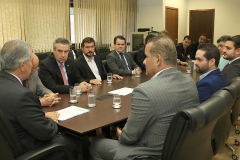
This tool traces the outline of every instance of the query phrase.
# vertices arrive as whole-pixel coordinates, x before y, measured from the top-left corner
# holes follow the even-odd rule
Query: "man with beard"
[[[102,62],[99,56],[95,55],[94,54],[95,47],[95,43],[94,39],[90,37],[85,37],[87,38],[84,38],[81,44],[81,48],[83,53],[83,55],[79,56],[75,61],[75,62],[77,69],[82,77],[85,81],[91,84],[97,85],[101,85],[102,83],[101,81],[106,79],[107,78],[107,74],[104,70]],[[116,79],[122,79],[124,78],[116,74],[113,74],[113,78]]]
[[[223,68],[222,73],[225,77],[228,83],[230,83],[233,78],[238,77],[240,76],[240,37],[239,35],[235,35],[237,36],[229,37],[227,40],[225,44],[225,48],[223,49],[224,55],[224,59],[229,60],[229,63]]]
[[[207,43],[203,43],[198,46],[198,50],[197,50],[195,58],[196,58],[195,64],[196,68],[196,72],[202,74],[199,78],[200,78],[199,82],[197,82],[197,88],[198,90],[200,103],[201,103],[209,99],[213,93],[219,90],[223,87],[227,86],[227,82],[225,78],[218,68],[219,61],[220,57],[220,54],[218,48],[213,44]]]

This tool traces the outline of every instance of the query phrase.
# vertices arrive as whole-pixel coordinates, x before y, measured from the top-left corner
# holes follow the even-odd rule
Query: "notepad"
[[[127,95],[131,93],[132,93],[133,89],[133,88],[124,87],[122,88],[108,92],[110,94],[117,94],[123,96]]]
[[[87,109],[75,106],[69,106],[69,107],[56,111],[61,114],[60,115],[58,119],[60,121],[64,121],[66,120],[82,114],[89,112],[89,109]]]

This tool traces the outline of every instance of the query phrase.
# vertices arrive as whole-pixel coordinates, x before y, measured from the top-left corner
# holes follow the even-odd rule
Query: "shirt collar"
[[[236,60],[240,58],[240,57],[238,57],[234,59],[230,61],[229,60],[229,64],[230,64]]]
[[[84,53],[83,55],[84,57],[87,62],[91,62],[94,61],[94,57],[93,55],[92,61],[86,56],[85,55]]]
[[[168,67],[170,68],[166,68],[156,73],[151,79],[152,79],[158,76],[159,74],[168,69],[175,68],[173,67]]]
[[[22,82],[19,77],[18,77],[15,75],[11,73],[7,72],[8,73],[12,75],[16,78],[18,79],[18,80],[22,85]]]
[[[211,70],[205,73],[200,76],[199,75],[199,80],[203,79],[205,77],[210,73],[213,71],[217,70],[219,68],[212,70]]]

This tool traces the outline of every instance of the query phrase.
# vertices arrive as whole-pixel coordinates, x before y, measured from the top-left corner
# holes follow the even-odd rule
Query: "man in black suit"
[[[145,47],[147,43],[151,38],[155,37],[156,36],[152,34],[148,34],[150,35],[147,35],[145,40],[145,44],[137,53],[136,58],[136,62],[139,67],[143,70],[146,70],[144,63],[143,65],[143,61],[144,61],[146,57],[145,52]]]
[[[225,46],[223,50],[224,54],[223,53],[224,59],[229,60],[229,63],[223,68],[222,72],[226,79],[229,84],[233,78],[238,77],[240,76],[240,36],[238,35],[235,36],[227,38],[227,40],[225,44]]]
[[[136,71],[141,71],[140,67],[135,63],[132,57],[129,53],[125,52],[126,44],[126,39],[122,36],[119,35],[114,38],[114,49],[116,49],[109,54],[108,54],[107,58],[106,58],[108,66],[111,72],[115,74],[124,75],[134,75]]]
[[[90,37],[85,37],[87,38],[84,38],[81,44],[81,48],[83,52],[83,55],[79,56],[75,61],[75,62],[77,69],[82,77],[87,82],[91,84],[98,85],[102,84],[102,82],[101,81],[106,79],[107,78],[107,74],[104,70],[102,62],[99,56],[98,55],[94,55],[95,45],[95,41],[94,39]],[[118,79],[122,79],[124,78],[116,74],[113,74],[113,78]]]
[[[78,72],[73,59],[69,58],[68,57],[69,50],[70,46],[70,44],[68,40],[64,38],[59,38],[54,41],[53,46],[53,55],[51,55],[40,63],[39,68],[39,76],[43,84],[52,91],[60,94],[64,94],[69,93],[69,88],[75,85],[75,83],[79,83],[82,92],[86,92],[90,90],[92,86],[86,82],[84,82],[84,80],[80,75]]]
[[[177,54],[178,59],[183,62],[187,62],[185,61],[189,59],[188,57],[190,53],[189,48],[190,43],[191,45],[191,37],[188,35],[186,35],[186,37],[185,35],[182,43],[178,43],[176,46]]]
[[[64,144],[74,151],[80,154],[80,141],[74,138],[67,135],[62,134],[58,134],[57,120],[49,119],[45,118],[45,115],[43,111],[38,97],[32,91],[28,89],[23,86],[23,81],[29,77],[32,69],[33,55],[30,45],[25,42],[21,40],[12,40],[5,43],[1,50],[0,55],[0,64],[1,68],[0,75],[0,100],[1,104],[0,108],[6,115],[12,124],[26,152],[43,146],[49,143],[54,142],[60,143]],[[46,157],[46,159],[65,159],[59,152],[57,155]]]
[[[195,57],[198,45],[201,43],[206,43],[207,38],[206,34],[201,34],[199,37],[198,41],[192,42],[193,43],[189,46],[190,50],[190,59],[196,60],[195,59]]]

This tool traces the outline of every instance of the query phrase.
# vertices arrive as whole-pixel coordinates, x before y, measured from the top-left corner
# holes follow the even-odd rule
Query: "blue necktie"
[[[118,53],[120,54],[122,63],[124,70],[128,70],[128,69],[125,59],[123,55],[123,53]]]

